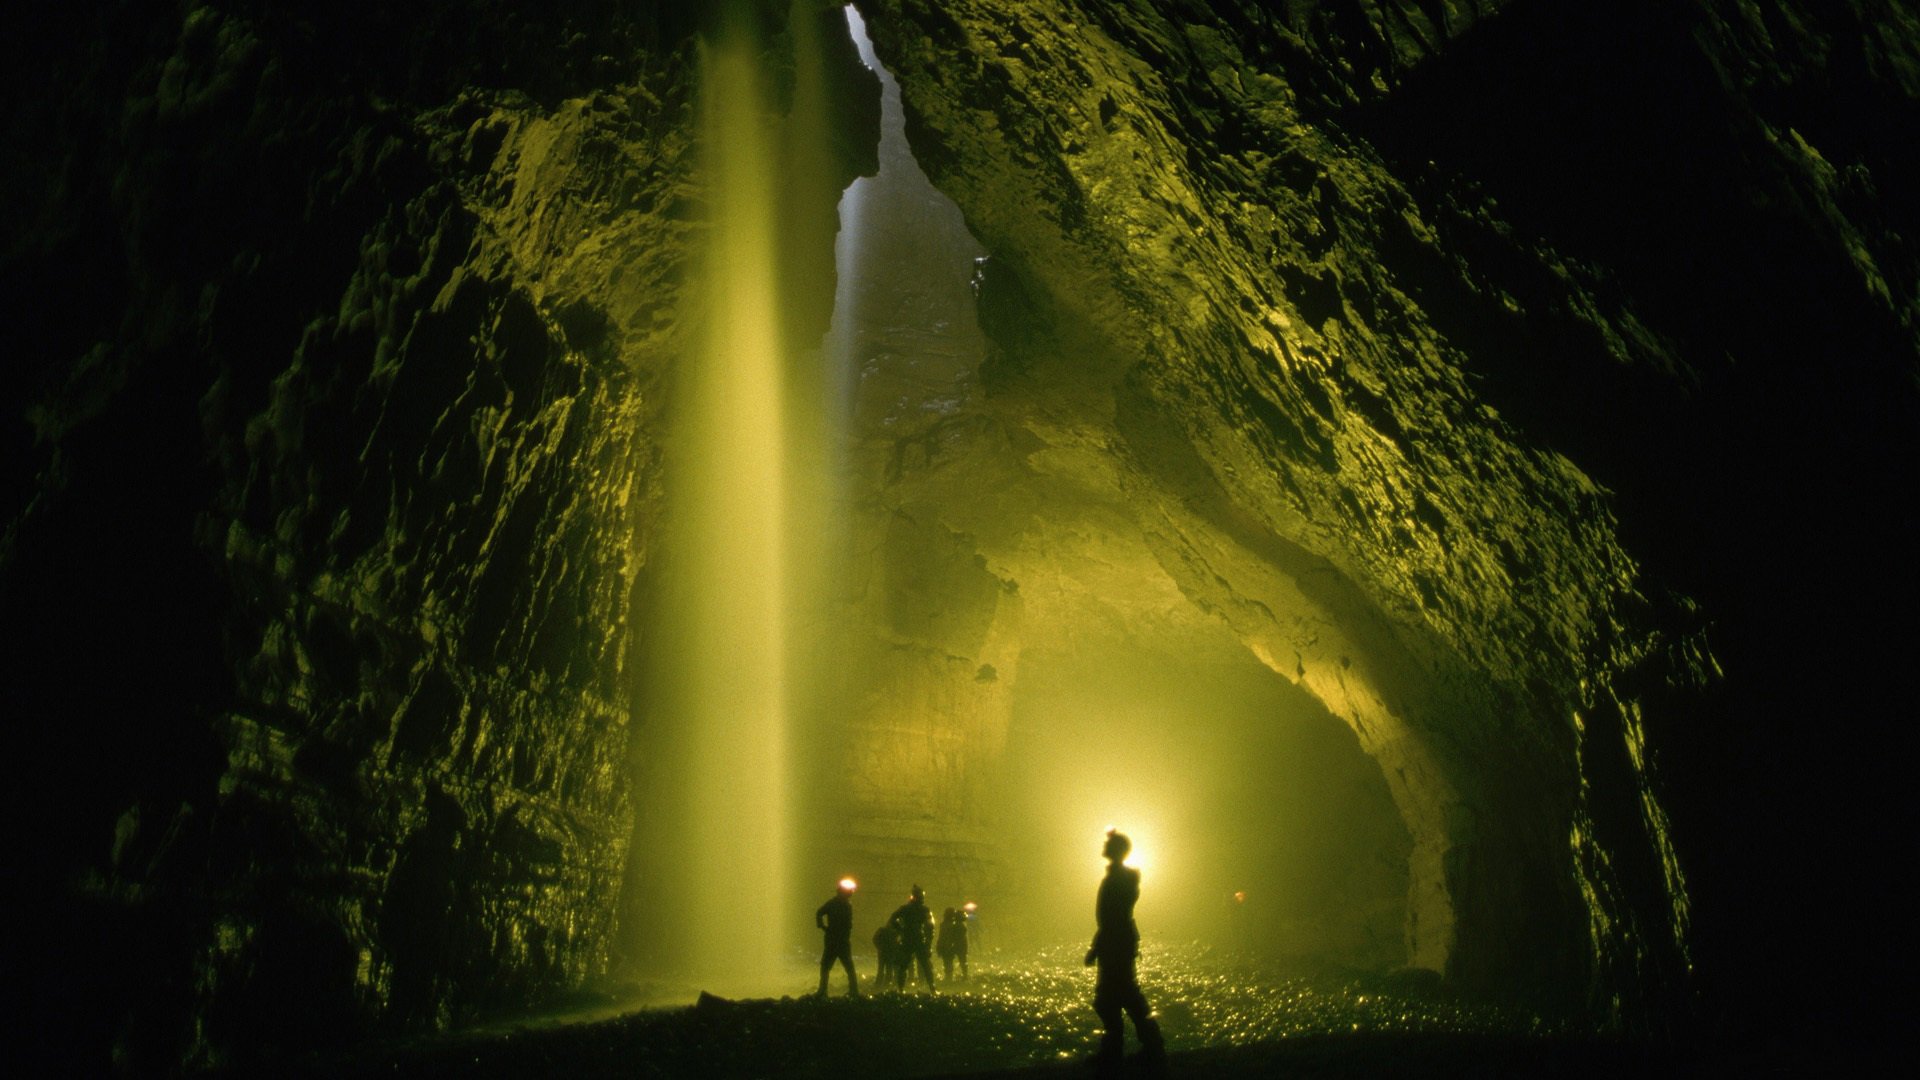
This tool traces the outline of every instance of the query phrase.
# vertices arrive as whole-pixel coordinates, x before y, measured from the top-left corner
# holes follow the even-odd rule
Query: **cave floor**
[[[1089,1007],[1093,975],[1079,964],[1079,947],[1060,947],[1029,957],[984,957],[969,980],[944,983],[937,997],[909,988],[847,1000],[843,973],[835,972],[833,996],[823,1002],[805,994],[813,980],[796,966],[789,997],[703,998],[696,1004],[621,1008],[610,1001],[563,1017],[529,1018],[476,1032],[377,1046],[288,1064],[304,1075],[727,1077],[766,1076],[1091,1076],[1083,1060],[1097,1047],[1097,1023]],[[1190,950],[1161,948],[1142,956],[1141,982],[1162,1021],[1169,1053],[1164,1075],[1432,1076],[1607,1075],[1657,1064],[1648,1048],[1594,1035],[1511,1004],[1465,1000],[1417,980],[1376,975],[1302,974]],[[1148,1074],[1136,1061],[1127,1073]]]

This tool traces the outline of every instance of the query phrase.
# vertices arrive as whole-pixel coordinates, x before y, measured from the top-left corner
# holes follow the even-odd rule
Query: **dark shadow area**
[[[1890,923],[1900,907],[1882,867],[1896,810],[1886,795],[1902,786],[1895,759],[1837,730],[1906,711],[1894,674],[1907,666],[1912,636],[1873,629],[1916,600],[1913,432],[1920,429],[1913,331],[1863,283],[1860,258],[1874,257],[1896,300],[1911,296],[1919,103],[1870,55],[1865,30],[1838,4],[1790,21],[1770,8],[1757,24],[1726,30],[1715,6],[1637,2],[1624,5],[1512,4],[1383,101],[1340,118],[1394,161],[1459,261],[1426,261],[1411,248],[1388,254],[1438,328],[1474,359],[1485,398],[1537,439],[1564,452],[1613,491],[1626,547],[1642,559],[1669,645],[1702,628],[1727,678],[1704,697],[1670,685],[1678,672],[1659,656],[1640,673],[1649,743],[1694,895],[1694,941],[1705,1030],[1819,1057],[1876,1038],[1890,1010],[1881,990],[1900,981],[1889,951],[1859,945],[1902,935]],[[1498,235],[1482,205],[1526,238],[1537,238],[1641,337],[1608,345],[1581,319],[1540,299],[1556,292],[1545,269]],[[1771,35],[1765,66],[1742,66],[1734,32]],[[1504,314],[1487,298],[1505,291],[1521,308]],[[1689,594],[1700,607],[1663,601],[1660,588]],[[1836,902],[1868,921],[1835,916]]]

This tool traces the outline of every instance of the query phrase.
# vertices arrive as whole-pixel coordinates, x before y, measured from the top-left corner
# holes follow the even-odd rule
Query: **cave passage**
[[[1006,836],[1009,934],[1035,946],[1074,940],[1086,930],[1087,882],[1101,870],[1091,837],[1110,821],[1129,830],[1145,884],[1137,920],[1163,942],[1261,957],[1302,970],[1389,970],[1406,963],[1404,928],[1410,841],[1376,764],[1362,752],[1352,731],[1315,700],[1245,655],[1206,639],[1174,643],[1060,640],[1027,649],[1014,693],[1007,771]]]
[[[849,32],[882,86],[877,174],[854,181],[840,198],[835,312],[820,355],[828,439],[827,583],[817,610],[801,615],[834,677],[801,719],[795,911],[806,912],[842,874],[857,877],[856,943],[918,884],[936,909],[977,901],[997,949],[1037,950],[1086,937],[1101,832],[1109,823],[1131,831],[1149,883],[1141,917],[1162,940],[1259,953],[1315,965],[1383,970],[1407,963],[1408,834],[1377,765],[1326,707],[1263,664],[1213,615],[1199,608],[1168,579],[1117,493],[1039,471],[1014,442],[1035,443],[1032,412],[1088,407],[1040,400],[1018,385],[988,393],[980,371],[991,350],[977,314],[979,274],[990,256],[914,158],[899,86],[874,54],[858,12],[846,8]]]
[[[752,50],[722,33],[705,56],[703,131],[712,195],[702,344],[679,387],[668,504],[674,515],[660,568],[646,700],[654,722],[640,736],[638,821],[627,919],[632,973],[766,994],[793,976],[784,966],[815,943],[806,915],[843,875],[859,880],[855,940],[862,943],[916,884],[937,910],[976,901],[1003,957],[1084,938],[1102,829],[1131,831],[1148,884],[1140,918],[1159,941],[1382,971],[1405,963],[1409,840],[1377,766],[1321,704],[1267,667],[1169,580],[1115,493],[1035,470],[1008,449],[1035,406],[1018,387],[989,396],[979,374],[990,349],[976,313],[978,272],[989,256],[913,157],[899,86],[880,64],[856,10],[845,8],[846,32],[882,85],[877,170],[840,194],[833,317],[822,340],[799,340],[775,271],[778,141],[808,137],[803,62],[785,136],[769,127]]]

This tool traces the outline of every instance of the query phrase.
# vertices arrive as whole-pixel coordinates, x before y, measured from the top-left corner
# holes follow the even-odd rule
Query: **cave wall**
[[[1854,616],[1855,574],[1813,585],[1769,611],[1753,581],[1788,553],[1767,524],[1766,475],[1779,462],[1810,487],[1849,550],[1896,550],[1913,530],[1898,517],[1863,527],[1863,506],[1811,475],[1827,467],[1882,491],[1912,490],[1911,438],[1915,304],[1909,152],[1895,132],[1914,117],[1914,20],[1905,10],[1748,3],[1632,4],[1570,15],[1561,5],[940,4],[864,2],[880,55],[903,83],[913,151],[992,255],[981,294],[987,409],[1030,471],[1055,472],[1031,447],[1107,454],[1106,487],[1191,602],[1229,622],[1250,649],[1349,721],[1386,773],[1415,837],[1409,952],[1466,984],[1586,996],[1602,1014],[1659,1028],[1688,1023],[1694,906],[1661,787],[1662,762],[1681,769],[1703,858],[1735,827],[1706,804],[1735,790],[1709,760],[1710,728],[1737,710],[1763,739],[1798,722],[1760,690],[1803,616]],[[1714,867],[1711,978],[1723,990],[1749,968],[1726,926],[1749,926],[1743,873]],[[1746,652],[1737,690],[1727,692],[1707,626]]]
[[[1187,601],[1229,623],[1256,655],[1346,719],[1379,762],[1414,837],[1406,947],[1411,961],[1480,984],[1580,985],[1599,958],[1640,946],[1608,939],[1569,949],[1586,930],[1568,836],[1579,838],[1573,719],[1579,674],[1632,572],[1598,488],[1561,456],[1517,438],[1472,392],[1460,359],[1378,260],[1380,249],[1432,243],[1411,200],[1375,161],[1298,121],[1285,80],[1254,68],[1233,42],[1246,32],[1202,13],[1127,7],[1024,6],[1012,19],[985,9],[903,7],[879,19],[882,57],[901,66],[916,152],[994,255],[982,302],[1000,350],[987,393],[1056,456],[1099,449],[1117,459],[1106,476],[1069,478],[1129,521]]]
[[[556,997],[609,970],[632,826],[633,602],[660,509],[658,418],[673,360],[700,193],[690,94],[695,23],[670,5],[346,4],[308,11],[271,4],[213,2],[62,9],[9,42],[4,279],[20,330],[6,375],[6,529],[0,552],[7,681],[33,776],[15,808],[34,941],[16,940],[53,1053],[128,1068],[216,1064],[388,1030],[441,1028]],[[864,70],[841,49],[826,93],[847,124],[811,149],[849,179],[858,166]],[[786,7],[767,13],[775,68]]]

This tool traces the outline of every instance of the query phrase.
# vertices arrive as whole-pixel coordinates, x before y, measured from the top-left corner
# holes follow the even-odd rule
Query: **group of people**
[[[897,990],[904,990],[908,977],[917,966],[919,979],[929,992],[936,992],[931,959],[936,951],[944,963],[946,980],[951,981],[956,960],[963,980],[968,977],[969,936],[974,924],[973,905],[968,903],[965,910],[947,907],[937,925],[920,886],[913,885],[908,901],[900,907],[876,930],[872,940],[878,955],[877,980],[884,987],[890,979]],[[846,968],[850,996],[858,996],[858,979],[851,952],[852,895],[857,885],[851,878],[840,881],[836,894],[816,911],[816,926],[825,932],[825,945],[821,961],[818,995],[825,998],[831,968],[837,963]]]
[[[1096,897],[1096,932],[1084,963],[1097,969],[1093,1007],[1105,1028],[1095,1065],[1117,1065],[1125,1046],[1124,1017],[1132,1020],[1146,1056],[1157,1061],[1163,1054],[1163,1038],[1137,980],[1137,962],[1140,936],[1132,915],[1140,893],[1140,871],[1124,864],[1132,845],[1127,835],[1109,829],[1101,852],[1109,863]],[[966,978],[970,912],[947,908],[937,925],[920,886],[915,884],[908,899],[873,935],[880,960],[878,978],[883,987],[890,976],[897,989],[904,989],[910,966],[915,967],[928,992],[936,992],[930,954],[938,950],[951,981],[956,958]],[[846,969],[850,996],[859,996],[858,979],[851,952],[853,879],[842,879],[836,894],[816,911],[816,925],[825,932],[825,945],[820,964],[819,996],[826,997],[830,969],[837,963]]]

